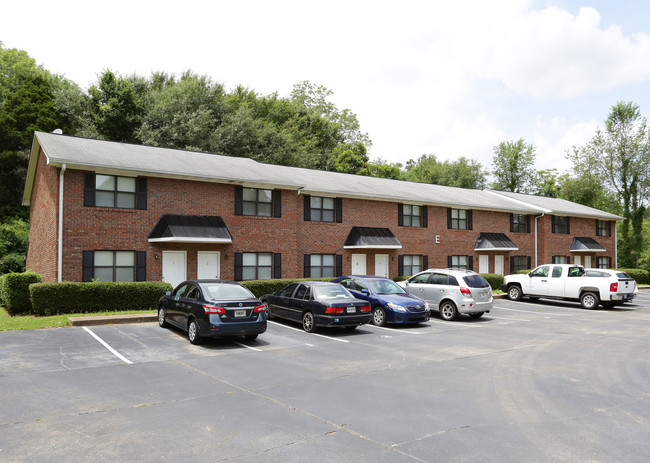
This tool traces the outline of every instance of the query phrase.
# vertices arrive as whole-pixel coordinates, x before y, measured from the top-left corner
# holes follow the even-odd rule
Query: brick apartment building
[[[466,267],[482,273],[506,273],[548,262],[570,262],[592,267],[610,267],[616,264],[616,222],[622,217],[560,199],[485,190],[473,190],[264,164],[248,159],[35,132],[22,204],[30,206],[30,236],[26,267],[41,274],[44,281],[162,281],[175,284],[187,278],[253,279],[332,276],[346,274],[410,275],[428,267]]]

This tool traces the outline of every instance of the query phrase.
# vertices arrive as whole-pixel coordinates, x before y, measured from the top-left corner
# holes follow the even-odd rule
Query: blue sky
[[[333,90],[332,102],[356,113],[363,129],[373,141],[370,157],[404,163],[423,154],[434,154],[441,160],[470,157],[490,170],[494,146],[502,141],[522,139],[536,147],[538,169],[556,168],[561,171],[571,167],[564,155],[573,145],[583,145],[593,136],[617,100],[639,103],[643,115],[650,116],[650,3],[634,0],[556,0],[376,1],[332,0],[327,2],[239,0],[235,2],[187,0],[183,2],[118,0],[108,2],[27,0],[4,5],[0,23],[0,39],[6,47],[23,49],[50,71],[62,74],[86,89],[104,69],[147,76],[155,70],[178,74],[187,69],[206,75],[230,88],[242,84],[264,95],[276,91],[285,97],[299,81],[308,80]]]

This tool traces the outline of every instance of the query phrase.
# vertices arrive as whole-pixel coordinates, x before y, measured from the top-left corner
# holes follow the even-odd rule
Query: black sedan
[[[187,331],[189,339],[192,344],[199,344],[203,338],[212,337],[235,336],[244,336],[246,340],[254,340],[260,334],[266,331],[267,326],[266,315],[266,305],[257,298],[246,288],[235,282],[219,280],[190,280],[180,284],[173,291],[169,291],[159,300],[158,318],[159,324],[162,328],[172,325]]]
[[[318,281],[309,281],[291,283],[279,292],[263,296],[262,300],[268,305],[269,317],[275,316],[289,320],[301,322],[304,330],[312,333],[318,327],[342,327],[353,329],[360,325],[368,323],[371,319],[371,308],[368,302],[355,298],[347,289],[338,284]]]

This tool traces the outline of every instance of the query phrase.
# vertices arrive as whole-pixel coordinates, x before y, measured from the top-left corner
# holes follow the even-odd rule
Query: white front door
[[[186,280],[186,251],[162,251],[162,277],[163,281],[169,283],[174,287]]]
[[[585,256],[585,260],[584,267],[587,268],[592,268],[591,257],[592,256]]]
[[[494,272],[495,274],[504,275],[504,256],[502,255],[495,255],[495,268]]]
[[[574,264],[577,265],[581,265],[581,256],[577,255],[575,256],[574,257]]]
[[[358,275],[366,275],[366,254],[351,254],[351,263],[352,265],[351,274]]]
[[[197,279],[220,279],[220,252],[199,251],[197,254]]]
[[[477,273],[489,273],[489,256],[487,255],[479,255],[479,272]]]
[[[375,254],[375,275],[383,277],[388,279],[389,267],[389,255],[385,254]]]

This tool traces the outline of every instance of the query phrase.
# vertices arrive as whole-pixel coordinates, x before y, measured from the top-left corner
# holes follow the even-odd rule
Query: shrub
[[[630,268],[628,269],[623,268],[619,269],[615,269],[627,273],[628,275],[636,280],[637,284],[650,284],[650,273],[648,270],[639,268]]]
[[[250,280],[239,282],[244,286],[250,290],[257,297],[261,297],[264,295],[273,293],[279,291],[289,284],[296,281],[332,281],[334,278],[325,277],[327,278],[311,278],[289,279],[254,280]]]
[[[3,275],[0,281],[0,298],[10,314],[14,315],[28,313],[32,312],[32,306],[30,300],[29,286],[34,283],[38,283],[42,279],[40,275],[34,272],[25,272],[23,273],[10,273]]]
[[[504,276],[499,274],[487,273],[483,274],[481,274],[487,281],[490,285],[493,291],[494,290],[501,290],[504,280]]]
[[[393,277],[393,281],[398,282],[407,280],[411,276],[398,276],[394,278]]]
[[[138,310],[156,310],[160,297],[173,288],[169,283],[155,282],[127,282],[123,283],[103,282],[82,283],[76,282],[59,282],[57,283],[40,283],[31,285],[29,289],[34,313],[42,315],[52,315],[62,313],[87,313],[109,311]]]

